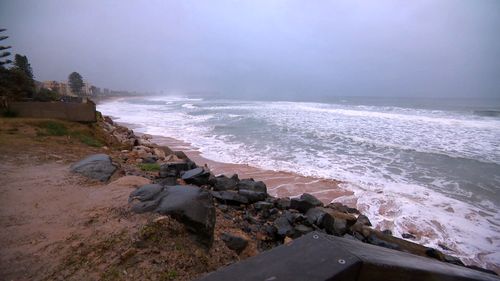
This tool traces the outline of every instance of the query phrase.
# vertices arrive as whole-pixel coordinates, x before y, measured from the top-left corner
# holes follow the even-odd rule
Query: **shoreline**
[[[156,135],[152,135],[151,142],[161,146],[166,146],[175,151],[182,151],[192,160],[202,166],[205,165],[216,175],[224,174],[229,177],[234,174],[238,174],[242,178],[253,178],[257,180],[265,182],[268,187],[269,194],[276,197],[294,197],[299,196],[304,193],[309,193],[315,196],[325,204],[333,203],[337,199],[346,196],[351,196],[355,193],[345,189],[340,186],[344,182],[333,179],[328,179],[303,176],[292,172],[268,170],[244,164],[225,163],[212,160],[202,156],[200,151],[195,147],[188,143],[171,137]],[[137,129],[139,126],[129,123],[119,121],[119,117],[109,116],[117,124],[133,130]],[[343,200],[343,204],[356,209],[357,200]],[[144,135],[144,133],[133,131],[138,136]]]
[[[237,174],[242,178],[252,178],[265,182],[268,187],[268,193],[273,196],[278,197],[295,197],[299,196],[303,193],[308,193],[312,194],[325,204],[334,203],[340,203],[352,208],[359,210],[362,214],[367,214],[370,207],[363,203],[359,204],[359,198],[355,196],[355,192],[344,188],[338,185],[345,183],[341,181],[310,177],[304,176],[291,172],[267,170],[255,167],[245,164],[223,163],[203,157],[199,149],[186,142],[171,137],[156,135],[150,135],[153,143],[183,152],[192,160],[202,166],[206,165],[215,175],[223,174],[229,177],[233,174]],[[440,245],[445,245],[444,247],[439,246],[446,253],[452,255],[457,253],[455,248],[450,249],[446,246],[446,241],[441,240],[432,245],[425,242],[436,237],[437,233],[429,233],[427,229],[421,229],[410,220],[404,224],[409,228],[399,235],[410,234],[416,238],[411,238],[399,237],[406,241],[430,247],[437,247]],[[466,262],[479,265],[485,262],[481,257],[484,253],[476,253],[474,257],[469,257],[461,256]],[[372,228],[379,231],[389,230],[395,226],[389,221],[383,220]],[[388,202],[379,209],[379,216],[385,217],[384,213],[391,214],[391,209],[392,203]],[[111,116],[111,118],[115,118],[117,124],[124,126],[133,130],[140,128],[140,126],[119,121],[119,118]],[[499,270],[497,265],[486,262],[494,271]],[[134,131],[135,134],[139,136],[146,134]],[[435,220],[434,223],[441,224]],[[374,219],[370,215],[369,218]],[[442,229],[440,233],[444,233]]]
[[[304,193],[309,193],[315,196],[325,204],[333,202],[338,198],[345,196],[350,196],[354,194],[353,192],[346,190],[339,186],[342,182],[336,180],[332,180],[303,176],[290,172],[266,170],[245,164],[236,164],[219,162],[203,157],[199,151],[188,143],[173,138],[154,135],[152,141],[159,145],[164,145],[174,150],[178,150],[182,151],[192,160],[200,165],[206,165],[216,175],[223,174],[229,177],[233,174],[237,174],[242,178],[253,178],[257,180],[265,182],[268,187],[268,193],[276,197],[294,197],[299,196]],[[355,207],[356,202],[349,202],[350,207]]]
[[[443,262],[465,265],[451,253],[410,240],[400,238],[401,234],[377,230],[370,222],[372,215],[339,202],[326,204],[316,197],[325,196],[324,201],[330,202],[329,196],[341,196],[346,192],[338,181],[327,181],[298,176],[292,173],[263,170],[249,166],[215,162],[201,156],[195,147],[175,139],[135,133],[129,128],[140,129],[130,124],[125,127],[105,116],[95,126],[61,121],[6,120],[0,132],[5,139],[24,147],[23,153],[4,147],[3,164],[6,171],[7,185],[1,188],[7,193],[2,206],[4,214],[0,242],[4,246],[0,274],[12,276],[72,276],[76,278],[91,273],[97,276],[105,276],[110,272],[126,272],[122,279],[133,280],[147,272],[160,276],[167,264],[176,271],[180,280],[189,280],[227,265],[290,242],[311,231],[318,231],[382,247],[395,249]],[[209,251],[202,250],[195,240],[205,232],[184,226],[182,219],[149,213],[138,214],[133,211],[138,205],[128,202],[131,191],[147,183],[158,184],[166,188],[175,184],[182,186],[187,184],[212,198],[209,205],[215,212],[212,237],[214,244]],[[94,182],[71,173],[69,167],[83,158],[97,153],[109,155],[117,169],[108,182]],[[74,137],[73,131],[85,132],[99,139],[103,146],[93,146]],[[229,234],[247,241],[248,246],[240,253],[224,240]],[[167,171],[182,163],[183,171],[205,170],[198,178],[184,177],[182,172],[173,176]],[[45,122],[68,128],[67,136],[51,135],[44,131]],[[182,268],[183,264],[192,261],[193,252],[197,255],[195,259],[213,261],[198,268]],[[286,199],[290,195],[319,189],[333,189],[334,194],[326,192]],[[227,181],[228,177],[216,176],[221,173],[230,176],[235,172],[239,174],[236,187]],[[148,265],[144,269],[122,261],[129,260]],[[90,262],[86,268],[79,263],[65,263],[66,260]],[[319,220],[313,219],[317,211],[327,218]],[[292,191],[284,184],[295,184],[298,188]],[[261,179],[265,180],[269,187],[262,190]],[[482,265],[497,271],[496,264]],[[194,209],[206,205],[189,203]],[[471,266],[477,263],[464,261]],[[253,176],[255,180],[244,180]],[[52,226],[43,228],[39,224]]]

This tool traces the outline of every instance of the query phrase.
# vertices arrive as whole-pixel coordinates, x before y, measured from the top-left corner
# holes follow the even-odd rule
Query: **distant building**
[[[67,83],[55,81],[53,80],[48,80],[50,81],[46,81],[42,82],[42,87],[56,92],[63,96],[76,96],[71,91]]]

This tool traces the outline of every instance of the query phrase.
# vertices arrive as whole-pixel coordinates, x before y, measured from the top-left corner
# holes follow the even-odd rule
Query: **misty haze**
[[[495,0],[392,1],[66,1],[2,0],[0,8],[0,171],[0,280],[233,280],[265,280],[271,275],[283,280],[334,280],[356,270],[355,276],[379,276],[384,279],[453,280],[498,280],[500,258],[500,2]],[[344,250],[360,260],[339,259]],[[321,261],[316,270],[303,261]],[[354,267],[361,263],[374,263],[371,267]],[[296,253],[307,253],[298,260]]]

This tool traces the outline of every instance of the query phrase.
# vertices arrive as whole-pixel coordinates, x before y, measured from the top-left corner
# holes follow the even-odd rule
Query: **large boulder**
[[[268,196],[267,193],[263,192],[252,191],[252,190],[241,189],[237,191],[239,195],[246,198],[247,199],[249,203],[254,203],[256,202],[265,200],[267,197]]]
[[[247,198],[243,196],[242,196],[236,192],[232,191],[214,191],[210,193],[219,201],[225,204],[236,205],[244,204],[248,204],[249,202]]]
[[[209,184],[210,172],[200,167],[198,167],[184,172],[183,174],[182,172],[182,178],[186,183],[201,186]]]
[[[188,161],[189,162],[171,162],[163,164],[160,166],[160,170],[159,175],[161,178],[166,177],[178,177],[182,171],[186,171],[195,168],[196,165],[192,162]]]
[[[228,176],[222,175],[215,177],[211,179],[211,183],[213,187],[213,190],[218,191],[235,190],[237,189],[237,185],[239,181],[238,175],[234,174],[233,176],[229,178]]]
[[[310,208],[305,214],[309,223],[312,224],[313,224],[321,228],[322,226],[323,228],[323,219],[326,214],[327,216],[327,212],[325,212],[322,208],[318,207],[313,207],[315,208]]]
[[[83,159],[78,162],[71,165],[70,169],[72,172],[81,174],[89,178],[95,179],[104,182],[108,181],[117,168],[112,162],[110,156],[103,154],[94,154]]]
[[[311,208],[316,207],[323,206],[322,202],[312,195],[307,193],[303,193],[299,198],[292,198],[291,201],[290,207],[291,209],[295,209],[303,213],[305,213]]]
[[[255,181],[252,179],[243,179],[238,182],[237,187],[238,190],[243,190],[241,189],[247,190],[264,193],[267,193],[267,188],[263,181]]]
[[[267,192],[267,188],[265,184],[261,181],[257,181],[257,182],[252,179],[244,179],[239,181],[237,185],[238,193],[242,196],[247,198],[250,203],[252,203],[265,200],[268,196]]]
[[[153,200],[154,198],[158,196],[158,194],[164,190],[163,186],[158,184],[147,184],[142,186],[134,191],[129,195],[129,202],[133,200],[138,200],[142,202]]]
[[[199,242],[209,247],[212,245],[215,225],[215,209],[212,197],[208,192],[196,186],[189,185],[183,186],[167,186],[163,187],[160,185],[146,185],[131,193],[131,199],[137,199],[141,202],[133,206],[132,210],[137,213],[148,212],[156,212],[165,215],[169,215],[185,225],[191,232],[195,233]]]
[[[282,197],[284,198],[278,198],[276,201],[276,207],[282,210],[286,210],[290,208],[291,204],[291,202],[290,198],[286,197]]]

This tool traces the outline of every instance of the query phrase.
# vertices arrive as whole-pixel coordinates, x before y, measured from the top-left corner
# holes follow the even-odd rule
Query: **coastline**
[[[24,146],[22,152],[3,147],[7,184],[2,190],[6,193],[2,207],[4,215],[0,243],[4,246],[0,274],[15,276],[62,276],[78,278],[90,272],[98,277],[125,271],[127,276],[119,273],[125,280],[153,271],[155,275],[162,273],[164,263],[174,267],[180,280],[188,280],[242,259],[290,242],[304,234],[314,230],[382,247],[387,247],[444,262],[461,264],[460,260],[437,248],[432,249],[415,241],[405,240],[374,228],[362,211],[340,203],[324,204],[313,195],[314,208],[330,218],[330,223],[337,221],[340,225],[324,224],[318,221],[309,222],[311,214],[290,202],[301,202],[303,196],[287,199],[287,195],[326,186],[338,192],[344,192],[337,181],[322,181],[314,178],[300,177],[290,173],[261,170],[249,166],[220,163],[203,158],[195,148],[174,139],[160,137],[152,138],[132,132],[133,125],[122,127],[106,116],[93,126],[60,121],[6,120],[0,132],[5,139]],[[175,163],[197,161],[198,169],[204,169],[205,164],[211,168],[210,176],[214,180],[216,174],[223,173],[230,176],[237,171],[242,182],[255,182],[266,178],[269,190],[264,201],[231,203],[220,197],[221,193],[214,182],[195,183],[203,192],[213,194],[212,203],[216,213],[215,227],[213,235],[214,245],[210,251],[202,251],[192,239],[192,233],[172,218],[156,214],[133,214],[132,205],[126,203],[132,190],[147,183],[161,183],[170,178],[161,172]],[[89,181],[69,172],[70,165],[94,153],[108,154],[119,169],[106,184]],[[102,146],[91,146],[71,136],[49,135],[43,129],[46,122],[87,133],[99,138]],[[227,232],[248,242],[248,247],[242,252],[234,252],[223,239]],[[181,264],[192,261],[192,253],[196,253],[195,259],[212,261],[200,267],[185,270]],[[283,195],[284,185],[292,180],[301,188]],[[143,163],[152,156],[159,171],[144,169]],[[226,190],[226,194],[241,195],[238,188]],[[176,184],[184,185],[190,182],[176,176]],[[134,266],[135,262],[149,264],[146,268]],[[498,271],[495,265],[488,264],[488,268]],[[242,179],[253,176],[256,181]],[[80,261],[89,263],[82,268]],[[176,149],[186,152],[177,154]],[[77,262],[64,263],[68,260]],[[41,228],[41,224],[49,227]]]
[[[153,136],[152,142],[167,146],[173,150],[178,150],[182,151],[192,160],[200,165],[206,165],[216,175],[223,174],[230,177],[233,174],[237,174],[242,178],[253,178],[257,180],[265,182],[268,188],[268,193],[276,197],[294,197],[299,196],[304,193],[309,193],[315,196],[325,204],[328,204],[343,196],[349,196],[354,194],[353,192],[346,190],[339,186],[342,182],[335,180],[330,180],[303,176],[289,172],[266,170],[244,164],[223,163],[208,159],[202,156],[200,152],[189,144],[173,138],[160,136]],[[346,204],[350,207],[355,207],[356,201]]]
[[[267,170],[244,164],[239,164],[218,162],[204,157],[197,147],[183,141],[170,137],[155,135],[151,135],[153,143],[183,152],[191,159],[201,166],[206,166],[216,175],[223,174],[229,177],[234,174],[238,174],[242,178],[252,178],[259,181],[264,181],[268,187],[268,193],[273,196],[278,197],[295,197],[299,196],[303,193],[311,193],[325,204],[337,202],[358,210],[363,214],[367,214],[367,211],[371,208],[366,203],[360,204],[354,192],[340,186],[346,182],[304,176],[290,172]],[[414,238],[401,237],[399,238],[412,243],[417,243],[424,246],[426,239],[436,237],[437,233],[433,233],[426,229],[421,229],[413,221],[407,220],[405,225],[409,228],[402,234],[410,234]],[[500,273],[499,266],[482,260],[483,253],[475,253],[475,257],[460,257],[467,263],[482,266],[487,265],[488,268]],[[447,254],[452,255],[457,253],[455,249],[447,247],[445,239],[433,246],[438,247]],[[374,226],[373,229],[381,232],[387,229],[391,229],[395,225],[384,219],[380,224]],[[393,203],[388,202],[379,209],[379,215],[392,214]],[[140,127],[136,125],[122,122],[120,122],[118,117],[116,123],[134,130]],[[439,226],[438,229],[442,229],[441,222],[435,221],[433,222]],[[138,136],[144,135],[144,133],[133,131]],[[369,214],[368,217],[373,219]]]
[[[234,174],[238,174],[242,178],[251,178],[265,182],[268,188],[268,193],[276,197],[294,197],[299,196],[304,193],[310,193],[326,204],[332,203],[338,198],[354,195],[354,192],[344,189],[340,185],[344,182],[332,179],[327,179],[303,176],[292,172],[268,170],[244,164],[225,163],[212,160],[202,156],[200,151],[195,147],[188,143],[171,137],[156,135],[152,135],[152,142],[162,146],[166,146],[175,151],[182,151],[192,160],[200,166],[206,166],[216,175],[224,174],[229,177]],[[133,130],[138,129],[137,125],[124,122],[120,122],[118,118],[111,116],[115,123]],[[352,208],[356,207],[356,199],[342,202]],[[145,134],[134,131],[134,134],[140,136]]]

